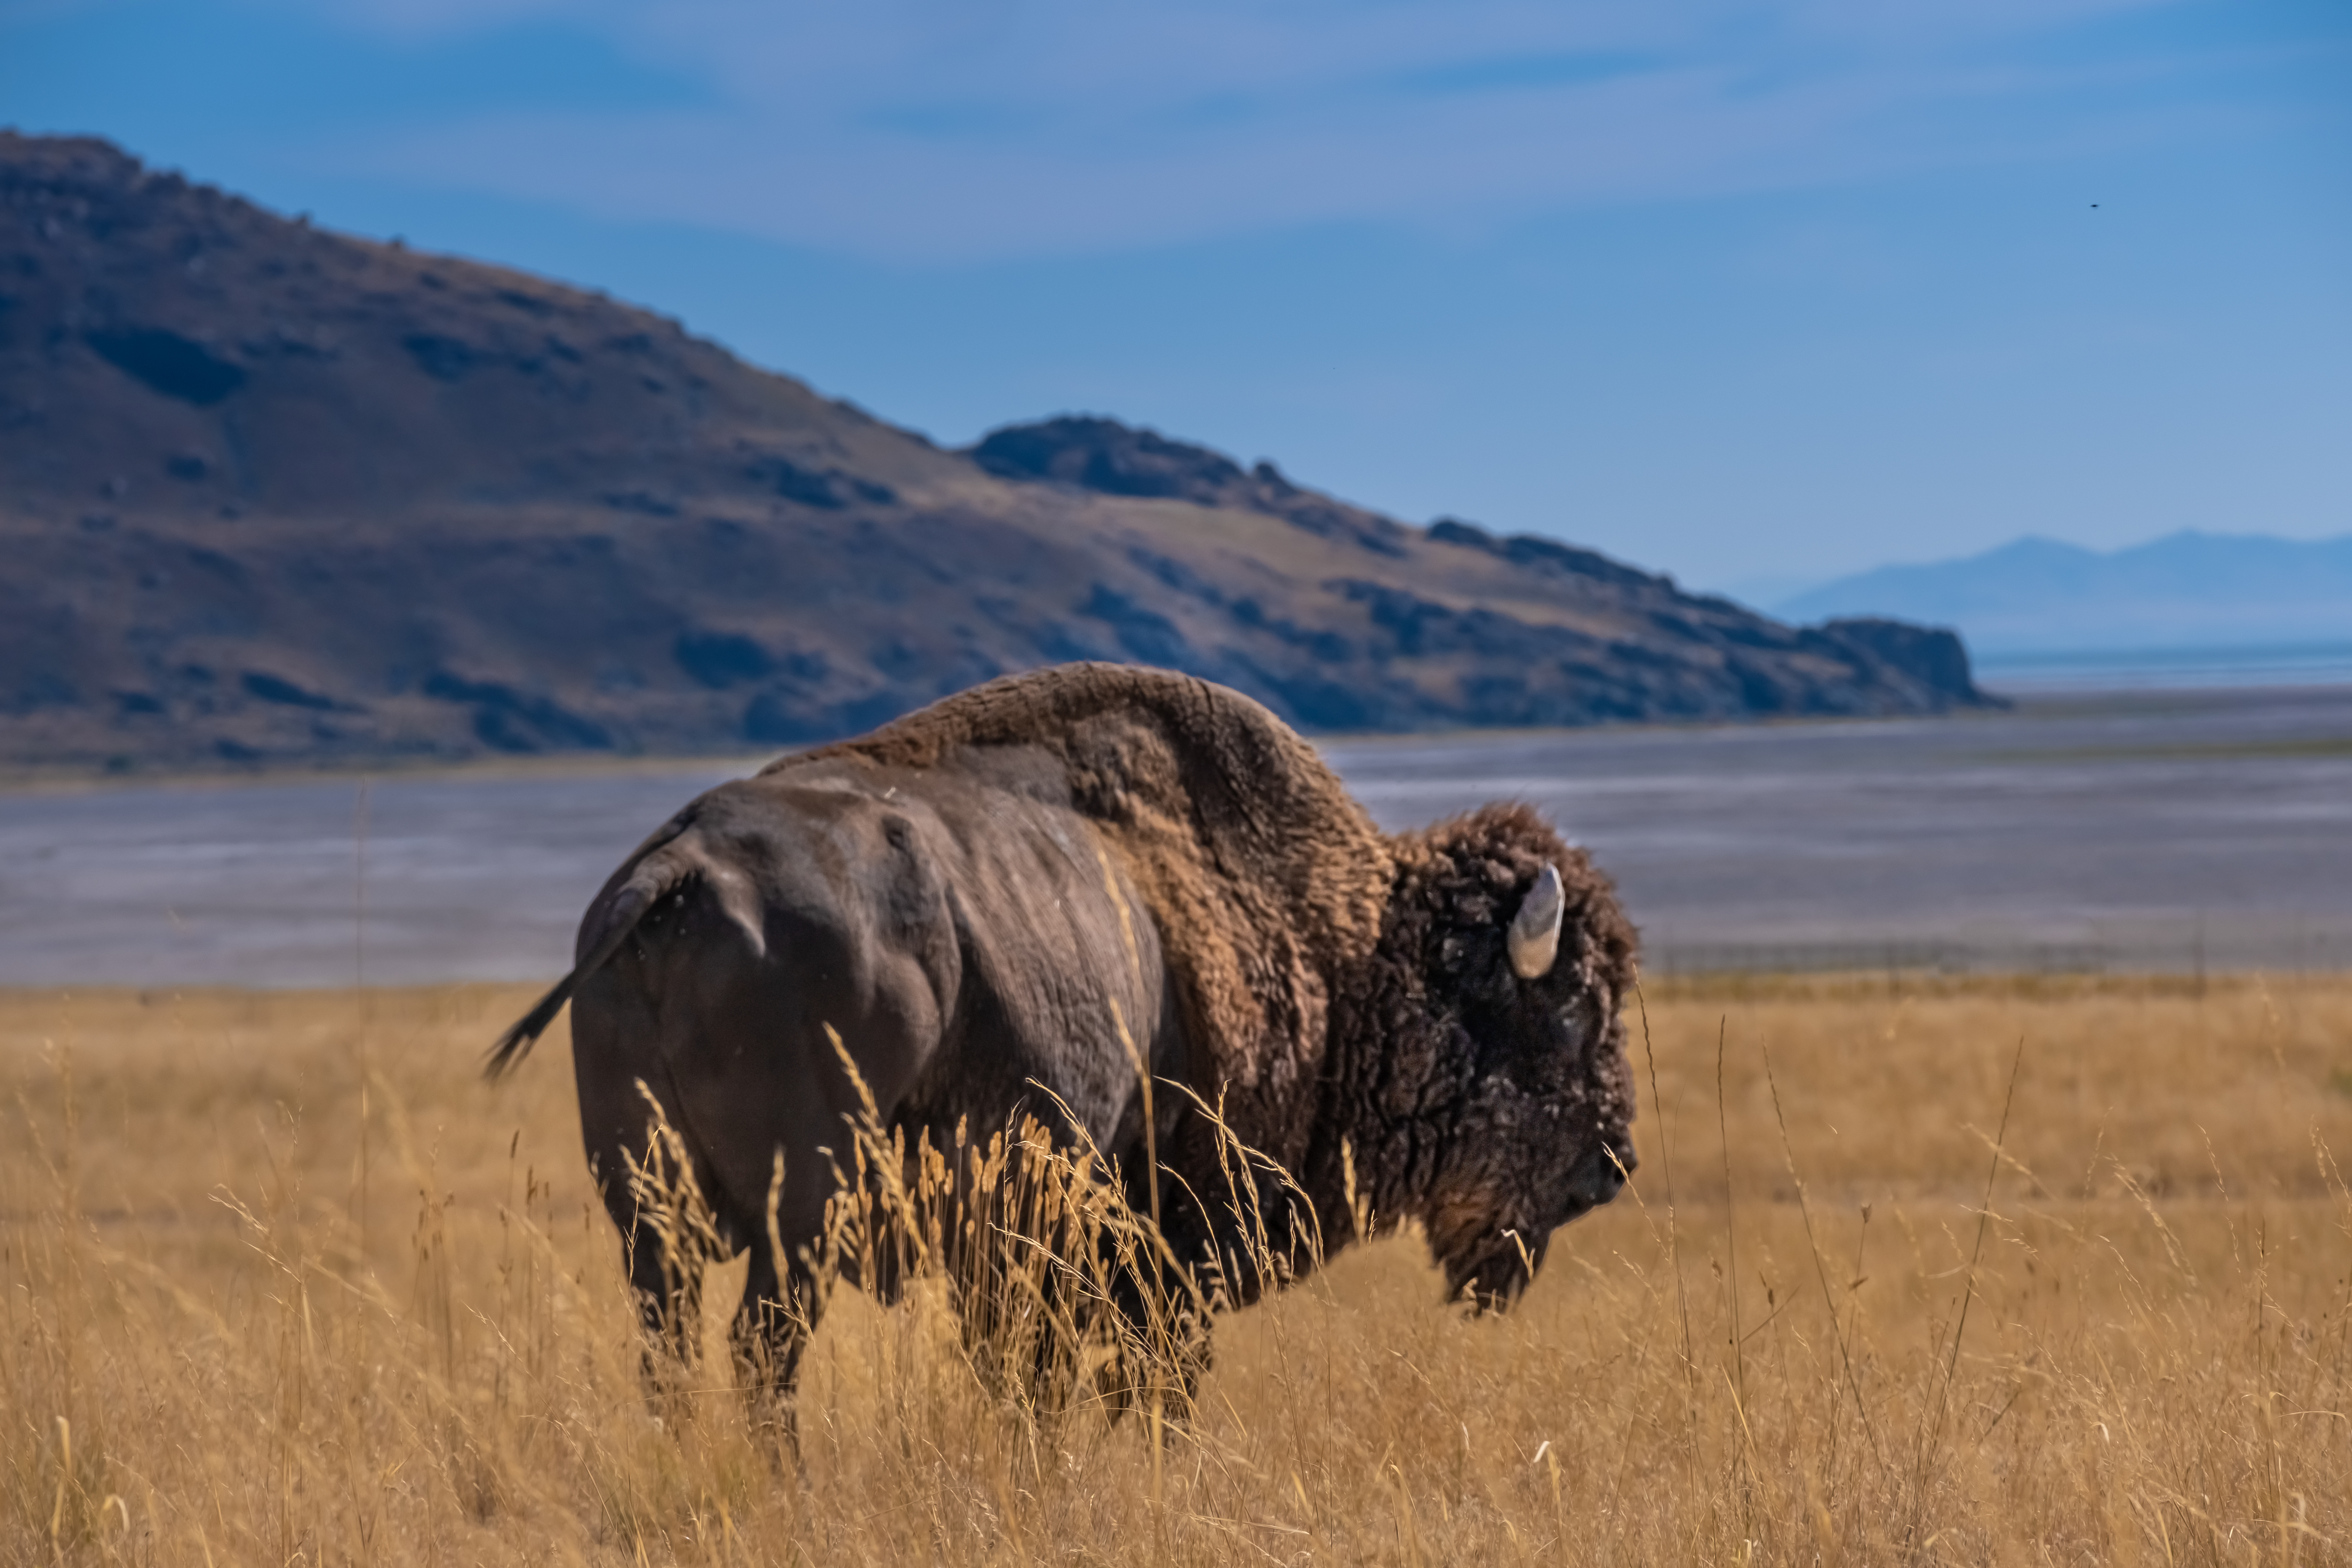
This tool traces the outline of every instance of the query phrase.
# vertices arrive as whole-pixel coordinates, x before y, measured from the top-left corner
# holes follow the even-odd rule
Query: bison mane
[[[1477,1167],[1523,1152],[1513,1138],[1476,1127],[1467,1110],[1478,1077],[1498,1069],[1498,1042],[1481,1041],[1464,1017],[1479,987],[1508,973],[1499,950],[1516,900],[1548,862],[1560,873],[1566,909],[1557,967],[1574,982],[1560,990],[1586,1013],[1588,1047],[1603,1068],[1583,1088],[1594,1121],[1630,1115],[1632,1084],[1605,1066],[1622,1053],[1619,1005],[1636,980],[1636,933],[1621,910],[1609,879],[1528,805],[1504,802],[1388,839],[1396,874],[1375,952],[1347,976],[1334,999],[1334,1030],[1345,1039],[1381,1041],[1381,1050],[1347,1052],[1333,1065],[1327,1111],[1304,1174],[1308,1194],[1325,1213],[1346,1215],[1349,1198],[1382,1229],[1426,1202],[1438,1184],[1437,1161],[1448,1158],[1474,1184],[1509,1185],[1507,1173]],[[1443,1246],[1444,1215],[1428,1215],[1433,1239]]]

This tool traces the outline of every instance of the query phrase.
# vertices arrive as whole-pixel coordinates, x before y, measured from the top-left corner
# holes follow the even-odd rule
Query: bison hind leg
[[[625,1262],[644,1334],[642,1372],[648,1389],[656,1395],[679,1392],[685,1374],[698,1359],[704,1258],[697,1250],[674,1245],[655,1225],[640,1222],[627,1225],[623,1232]]]
[[[800,1454],[793,1401],[800,1361],[821,1315],[822,1299],[807,1268],[796,1261],[779,1272],[770,1246],[754,1245],[742,1298],[730,1325],[730,1339],[733,1361],[746,1397],[751,1427],[779,1466],[788,1458],[797,1468]]]

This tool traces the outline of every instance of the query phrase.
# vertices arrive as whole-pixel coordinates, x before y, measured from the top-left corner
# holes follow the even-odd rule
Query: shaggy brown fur
[[[1396,869],[1376,951],[1344,977],[1334,1001],[1330,1075],[1304,1182],[1327,1226],[1349,1215],[1343,1139],[1353,1162],[1355,1200],[1377,1233],[1417,1215],[1455,1293],[1469,1286],[1484,1300],[1509,1297],[1527,1280],[1509,1229],[1538,1261],[1551,1226],[1574,1207],[1558,1191],[1565,1168],[1559,1151],[1598,1139],[1626,1170],[1634,1162],[1628,1131],[1635,1107],[1620,1008],[1635,978],[1635,935],[1605,877],[1525,804],[1496,805],[1388,841]],[[1512,975],[1504,950],[1507,923],[1548,862],[1559,870],[1567,903],[1558,959],[1549,974],[1530,984]]]
[[[1039,748],[1066,769],[1074,806],[1097,825],[1149,905],[1182,1000],[1196,1090],[1213,1100],[1223,1089],[1229,1117],[1262,1152],[1294,1168],[1301,1162],[1323,1071],[1334,977],[1359,968],[1378,938],[1392,871],[1385,840],[1315,750],[1258,703],[1230,689],[1171,671],[1106,664],[1073,664],[1003,679],[950,698],[859,739],[777,761],[761,776],[844,758],[908,769],[954,768],[987,747]]]

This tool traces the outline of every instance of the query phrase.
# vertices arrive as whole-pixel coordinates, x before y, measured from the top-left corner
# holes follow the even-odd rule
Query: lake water
[[[1978,679],[1990,689],[2014,695],[2231,687],[2338,686],[2352,683],[2352,642],[2125,648],[2038,652],[1998,649],[1976,652],[1973,660]]]
[[[2035,697],[2012,712],[1954,719],[1475,735],[1333,742],[1326,752],[1384,827],[1414,826],[1496,797],[1522,797],[1542,806],[1617,879],[1654,971],[1760,967],[2352,968],[2352,686]],[[574,921],[608,873],[642,837],[698,791],[756,765],[740,761],[544,771],[37,790],[0,795],[0,984],[293,985],[551,977],[567,963]]]

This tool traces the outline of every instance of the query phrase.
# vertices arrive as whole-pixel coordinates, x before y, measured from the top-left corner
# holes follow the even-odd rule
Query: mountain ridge
[[[0,135],[0,760],[68,771],[294,765],[539,752],[685,752],[799,744],[856,731],[990,675],[1073,658],[1161,662],[1235,685],[1310,731],[1936,712],[1984,701],[1949,634],[1857,625],[1794,628],[1573,546],[1444,520],[1423,530],[1202,448],[1096,416],[1009,426],[955,453],[787,376],[756,369],[669,319],[506,268],[334,235],[137,162],[104,142]]]
[[[2129,547],[2102,551],[2030,534],[1971,556],[1937,563],[1881,567],[1786,597],[1774,605],[1780,614],[1801,616],[1870,613],[1955,624],[1979,652],[2070,652],[2137,647],[2252,647],[2352,639],[2352,534],[2311,541],[2183,529]]]

